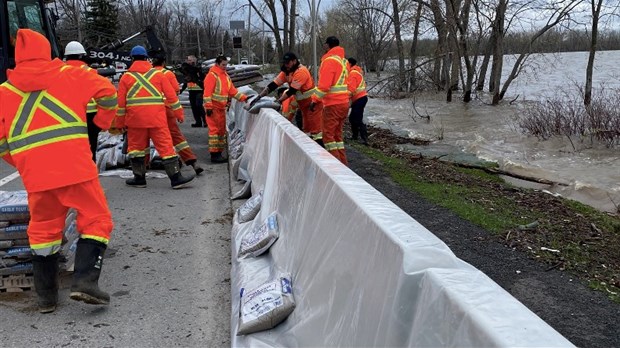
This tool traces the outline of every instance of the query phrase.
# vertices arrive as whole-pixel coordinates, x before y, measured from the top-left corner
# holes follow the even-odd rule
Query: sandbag
[[[27,238],[28,223],[22,223],[20,224],[14,224],[4,227],[0,227],[0,240],[8,240],[23,239]]]
[[[273,98],[262,98],[262,99],[255,103],[256,104],[251,105],[251,103],[247,103],[244,107],[245,110],[252,114],[258,114],[261,108],[270,108],[276,110],[280,110],[281,106],[281,104],[276,102]]]
[[[241,292],[239,322],[237,336],[244,335],[270,329],[276,326],[285,320],[293,311],[295,306],[290,275],[281,275],[274,280],[263,284],[250,291],[246,291],[242,287]]]
[[[244,223],[253,220],[256,216],[260,210],[264,191],[260,190],[258,194],[255,195],[250,198],[243,204],[237,209],[237,219],[239,223]]]
[[[28,221],[30,217],[27,194],[25,190],[20,190],[16,191],[0,191],[0,221],[21,222]]]
[[[274,212],[267,217],[262,223],[256,224],[244,234],[241,240],[238,253],[238,257],[243,258],[247,256],[251,256],[255,257],[259,256],[267,251],[279,237],[279,232],[277,220],[277,214]]]
[[[231,197],[231,200],[242,199],[249,198],[251,195],[251,180],[248,180],[240,190]]]

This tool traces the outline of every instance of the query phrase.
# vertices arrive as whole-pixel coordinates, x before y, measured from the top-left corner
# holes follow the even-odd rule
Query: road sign
[[[242,37],[233,37],[233,48],[239,48],[239,49],[243,48],[242,45]]]
[[[230,30],[244,30],[245,28],[245,22],[243,21],[230,21]]]

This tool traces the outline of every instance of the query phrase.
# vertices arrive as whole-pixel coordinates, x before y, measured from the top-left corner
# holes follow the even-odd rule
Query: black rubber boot
[[[186,177],[183,176],[180,171],[180,167],[178,163],[177,157],[173,157],[162,161],[166,172],[170,179],[172,188],[177,189],[184,187],[195,178],[193,175]]]
[[[369,145],[368,140],[368,134],[366,125],[363,122],[360,127],[360,135],[361,139],[360,143],[367,146]]]
[[[203,168],[199,166],[196,159],[192,160],[188,160],[186,164],[192,167],[194,170],[196,174],[196,176],[200,175],[204,170]]]
[[[145,157],[132,157],[131,162],[132,170],[135,178],[127,179],[125,184],[132,187],[142,188],[146,188],[146,170]]]
[[[56,310],[58,299],[58,289],[59,285],[58,274],[59,268],[58,263],[60,254],[56,253],[48,256],[43,256],[35,255],[32,259],[35,289],[38,299],[37,301],[40,313],[50,313]]]
[[[110,295],[99,289],[98,282],[101,271],[102,263],[106,245],[100,242],[90,239],[79,239],[77,245],[75,257],[75,262],[73,283],[71,289],[70,298],[77,301],[81,301],[88,304],[103,305],[108,305],[110,301]]]
[[[211,152],[211,157],[210,161],[213,163],[227,163],[228,161],[227,159],[222,156],[221,152]]]

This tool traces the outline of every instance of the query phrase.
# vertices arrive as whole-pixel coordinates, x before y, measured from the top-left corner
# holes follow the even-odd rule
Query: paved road
[[[0,294],[0,347],[53,347],[72,346],[95,347],[190,347],[218,347],[230,345],[230,222],[232,215],[228,170],[226,164],[214,165],[207,163],[207,129],[190,128],[191,116],[187,115],[189,119],[181,126],[207,171],[195,180],[191,188],[171,190],[168,179],[150,179],[146,189],[128,188],[120,177],[102,177],[101,181],[106,193],[115,222],[115,227],[106,258],[100,283],[112,296],[111,304],[108,308],[81,304],[70,300],[66,286],[60,293],[60,305],[56,312],[43,316],[36,311],[33,292],[18,294]],[[0,190],[12,190],[24,188],[19,178],[1,186]],[[0,166],[0,178],[4,178],[15,170],[2,162]],[[184,167],[183,172],[191,172],[190,168]]]

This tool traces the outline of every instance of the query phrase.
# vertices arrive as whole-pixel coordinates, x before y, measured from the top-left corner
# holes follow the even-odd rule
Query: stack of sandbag
[[[98,140],[98,146],[96,158],[97,162],[97,166],[100,172],[107,170],[127,167],[130,163],[127,153],[127,146],[124,135],[120,134],[111,134],[108,132],[100,132]],[[145,150],[149,151],[149,159],[150,169],[163,169],[162,161],[151,140],[150,144],[150,148]]]
[[[294,310],[296,305],[292,289],[292,279],[290,274],[269,268],[258,271],[255,278],[267,278],[262,282],[245,285],[240,288],[238,328],[236,335],[245,335],[273,328],[286,319]],[[233,234],[235,238],[234,243],[237,247],[234,254],[240,263],[251,262],[265,254],[277,240],[279,236],[278,214],[274,211],[261,221],[257,217],[261,209],[264,191],[260,190],[258,194],[253,196],[237,209],[233,223]]]
[[[260,66],[254,65],[241,64],[241,65],[227,65],[227,71],[235,87],[238,87],[248,85],[252,83],[258,82],[263,80],[263,76],[260,72]],[[203,62],[201,66],[203,71],[206,73],[215,63],[215,59],[210,59]]]
[[[31,259],[32,255],[28,242],[27,231],[28,223],[30,216],[27,201],[27,193],[23,191],[0,191],[0,276],[31,273],[32,267]]]
[[[126,149],[124,149],[124,139],[122,134],[112,134],[106,131],[104,131],[99,133],[96,160],[97,166],[100,172],[104,171],[107,169],[112,169],[126,166],[129,162],[128,156],[126,154]]]
[[[0,274],[3,278],[0,284],[0,290],[5,290],[10,287],[10,279],[5,276],[32,274],[32,252],[29,246],[27,231],[30,215],[26,190],[17,191],[0,191]],[[67,215],[63,232],[63,242],[61,246],[61,269],[72,270],[75,254],[76,245],[79,235],[76,225],[77,212],[71,209]]]

